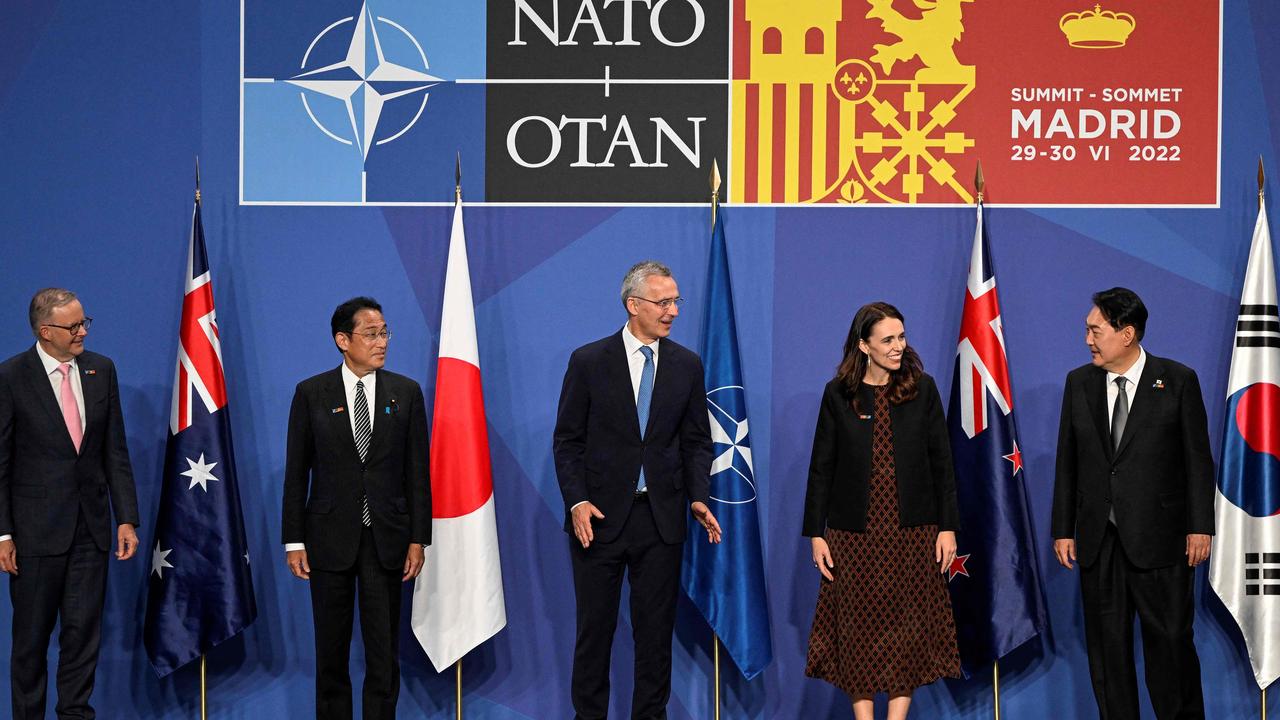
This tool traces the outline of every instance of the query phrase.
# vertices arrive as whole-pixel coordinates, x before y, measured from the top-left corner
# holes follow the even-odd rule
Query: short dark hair
[[[1134,291],[1121,287],[1116,287],[1098,292],[1092,295],[1093,304],[1114,329],[1118,331],[1127,326],[1134,326],[1136,340],[1141,341],[1144,335],[1148,312],[1140,297]]]
[[[354,331],[355,322],[354,318],[362,310],[369,309],[382,313],[382,307],[375,299],[365,296],[360,296],[345,301],[336,308],[331,319],[331,336],[340,333],[350,334]]]
[[[39,339],[39,327],[49,320],[54,310],[75,301],[77,297],[74,292],[61,288],[44,288],[34,294],[29,305],[29,321],[33,334]]]

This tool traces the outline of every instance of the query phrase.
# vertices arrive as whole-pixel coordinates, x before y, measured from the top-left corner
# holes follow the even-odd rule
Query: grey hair
[[[642,296],[643,284],[647,278],[652,276],[673,277],[669,267],[659,262],[651,260],[645,260],[633,265],[624,276],[621,289],[621,299],[625,308],[628,297]]]
[[[34,335],[39,338],[39,327],[50,319],[54,309],[64,306],[76,300],[77,296],[74,292],[61,288],[47,288],[37,291],[33,296],[29,306],[29,322]]]

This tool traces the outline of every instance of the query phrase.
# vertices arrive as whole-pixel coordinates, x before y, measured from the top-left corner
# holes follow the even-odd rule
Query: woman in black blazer
[[[879,691],[889,694],[889,720],[906,719],[913,689],[942,677],[960,677],[954,622],[943,572],[955,556],[958,513],[948,435],[938,390],[907,341],[902,314],[890,304],[879,302],[861,307],[853,319],[836,376],[825,388],[816,427],[805,504],[803,533],[811,538],[813,563],[823,577],[809,643],[806,675],[827,680],[850,695],[856,720],[872,719],[872,696]]]

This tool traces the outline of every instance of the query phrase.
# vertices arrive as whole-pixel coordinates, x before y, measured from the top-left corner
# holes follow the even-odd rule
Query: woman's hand
[[[945,574],[956,556],[956,551],[957,545],[954,531],[939,531],[935,545],[935,561],[940,563],[940,572]]]
[[[831,581],[834,579],[830,571],[834,566],[828,544],[825,539],[821,537],[811,537],[812,551],[812,558],[814,565],[826,580]]]

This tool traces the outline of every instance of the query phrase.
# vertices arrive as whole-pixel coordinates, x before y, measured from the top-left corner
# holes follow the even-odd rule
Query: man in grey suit
[[[114,366],[108,358],[85,350],[84,344],[91,322],[74,293],[53,287],[37,292],[30,303],[29,320],[37,344],[0,365],[0,569],[9,574],[13,613],[11,675],[13,717],[17,720],[43,720],[45,714],[48,645],[55,623],[60,622],[56,714],[61,719],[96,717],[89,701],[93,688],[100,641],[108,555],[114,534],[117,559],[127,560],[137,552],[138,512]]]

